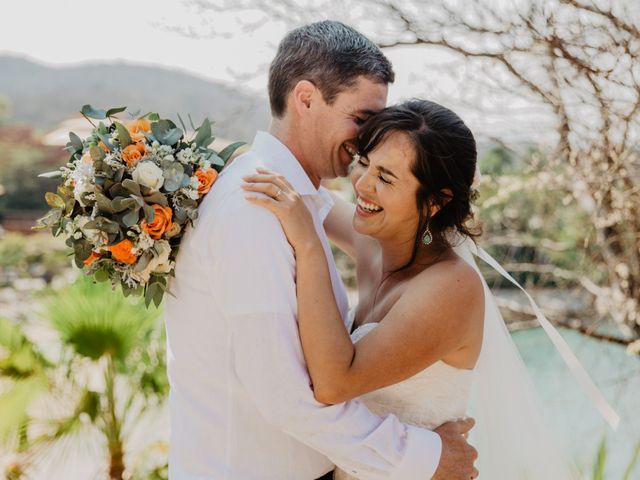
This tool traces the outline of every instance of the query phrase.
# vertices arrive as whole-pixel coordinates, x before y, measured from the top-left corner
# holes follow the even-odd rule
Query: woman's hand
[[[245,197],[249,202],[266,208],[276,215],[281,224],[289,242],[297,254],[309,249],[322,248],[311,214],[304,203],[301,196],[284,177],[267,169],[257,168],[257,174],[242,177],[245,182],[242,186],[245,191],[262,193],[265,195],[246,195]]]

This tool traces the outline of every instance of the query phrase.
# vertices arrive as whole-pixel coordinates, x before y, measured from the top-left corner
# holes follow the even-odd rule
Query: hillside
[[[97,63],[60,67],[45,66],[20,57],[0,56],[0,96],[6,97],[10,104],[9,122],[30,124],[40,128],[49,129],[75,114],[83,104],[89,103],[98,107],[128,106],[130,110],[157,111],[163,116],[175,118],[177,112],[184,116],[189,112],[197,123],[206,115],[216,122],[215,130],[218,135],[233,139],[250,141],[257,129],[268,126],[268,105],[266,99],[241,92],[225,85],[197,77],[181,71],[123,63]]]

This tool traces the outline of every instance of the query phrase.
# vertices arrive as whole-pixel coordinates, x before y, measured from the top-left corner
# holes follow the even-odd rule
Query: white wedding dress
[[[442,361],[438,361],[412,377],[403,381],[366,394],[358,398],[374,413],[380,416],[394,414],[404,423],[424,427],[431,430],[448,421],[463,418],[466,414],[471,390],[473,374],[472,370],[454,368]],[[351,337],[354,344],[377,327],[378,323],[365,323],[354,330]],[[356,478],[337,468],[334,475],[334,480],[354,480]],[[350,331],[353,324],[355,310],[351,310],[349,324]]]
[[[573,480],[579,477],[569,456],[565,454],[555,435],[547,428],[543,412],[527,370],[512,340],[489,288],[476,265],[474,257],[480,258],[525,293],[541,325],[592,403],[611,427],[615,430],[620,418],[590,379],[565,341],[545,317],[528,293],[492,258],[468,238],[462,238],[455,248],[456,253],[473,267],[481,275],[485,296],[485,314],[482,350],[474,370],[459,369],[439,361],[406,380],[366,394],[358,398],[373,412],[380,416],[395,414],[402,422],[432,430],[445,422],[471,416],[476,420],[476,427],[471,431],[470,441],[478,450],[479,479],[498,480]],[[351,336],[354,344],[377,327],[378,323],[365,323],[354,330]],[[338,468],[334,474],[334,480],[358,480]],[[352,309],[346,326],[351,331],[355,314]]]

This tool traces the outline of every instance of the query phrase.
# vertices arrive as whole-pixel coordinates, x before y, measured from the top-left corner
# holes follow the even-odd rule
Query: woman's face
[[[351,181],[356,193],[356,210],[353,220],[354,229],[362,234],[385,240],[393,239],[399,242],[413,242],[419,220],[419,213],[416,203],[416,193],[420,184],[410,170],[415,158],[415,149],[409,137],[401,132],[392,132],[366,157],[361,157],[354,165],[351,175]]]

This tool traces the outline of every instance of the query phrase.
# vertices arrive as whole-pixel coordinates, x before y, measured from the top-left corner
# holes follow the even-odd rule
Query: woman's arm
[[[298,321],[303,349],[317,400],[327,404],[339,403],[408,378],[465,345],[473,329],[473,312],[483,310],[483,291],[477,273],[462,261],[446,261],[432,267],[429,276],[421,275],[416,278],[375,330],[354,345],[345,327],[334,297],[326,258],[309,213],[301,199],[283,178],[262,172],[263,174],[245,178],[250,184],[244,188],[250,191],[265,193],[269,196],[247,198],[253,203],[264,206],[276,214],[296,254],[298,313]]]
[[[332,294],[328,267],[321,251],[310,244],[296,256],[299,331],[306,361],[313,382],[316,399],[327,404],[339,403],[406,379],[464,346],[473,333],[473,312],[485,310],[482,287],[474,270],[459,261],[447,261],[432,267],[429,277],[416,278],[376,328],[354,345],[343,323]]]

